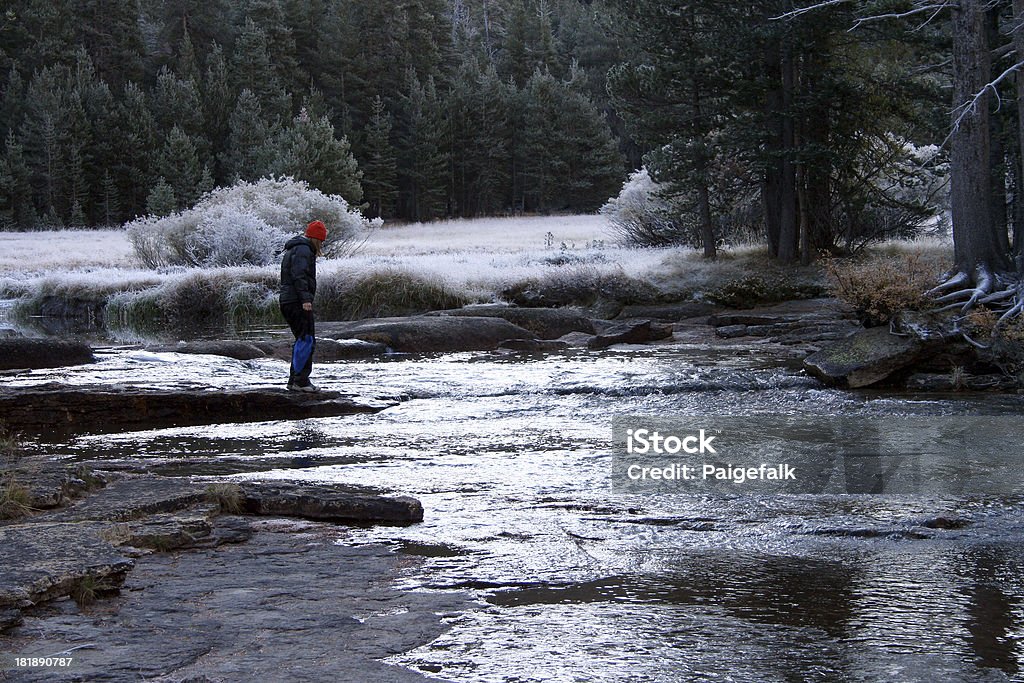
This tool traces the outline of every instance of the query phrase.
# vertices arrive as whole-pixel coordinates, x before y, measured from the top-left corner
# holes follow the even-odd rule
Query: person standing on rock
[[[303,235],[291,238],[285,245],[281,266],[280,307],[283,315],[295,337],[292,353],[288,391],[315,392],[319,390],[310,381],[315,340],[313,302],[316,290],[316,258],[322,254],[322,246],[327,236],[326,226],[321,220],[315,220],[309,223]]]

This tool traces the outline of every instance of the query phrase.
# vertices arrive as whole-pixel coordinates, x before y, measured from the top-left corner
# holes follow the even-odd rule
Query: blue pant
[[[315,343],[314,317],[313,312],[303,310],[301,302],[281,304],[281,311],[297,341],[293,344],[289,383],[301,386],[309,385]]]

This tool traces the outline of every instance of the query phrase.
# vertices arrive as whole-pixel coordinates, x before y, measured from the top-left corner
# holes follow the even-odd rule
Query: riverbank
[[[320,680],[328,672],[345,680],[389,681],[424,680],[420,675],[378,661],[435,639],[444,629],[440,616],[469,607],[462,596],[410,594],[392,587],[404,561],[382,546],[351,547],[339,542],[347,533],[339,524],[409,524],[422,520],[423,508],[415,499],[385,497],[343,488],[254,481],[226,484],[186,477],[158,477],[107,472],[87,465],[66,466],[45,457],[19,458],[4,474],[19,483],[23,513],[0,523],[0,541],[5,549],[0,565],[0,680],[51,681],[144,678],[180,681],[197,677],[253,680],[284,675],[293,680]],[[66,657],[71,666],[20,666],[10,657]]]

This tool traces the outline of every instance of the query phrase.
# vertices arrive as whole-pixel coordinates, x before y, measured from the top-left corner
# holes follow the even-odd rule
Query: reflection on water
[[[790,367],[775,365],[756,353],[737,357],[692,346],[596,353],[574,352],[532,360],[496,354],[468,354],[317,366],[320,383],[364,396],[398,398],[402,403],[379,414],[292,423],[275,422],[82,437],[66,444],[38,446],[68,458],[103,459],[112,467],[145,465],[165,474],[203,473],[322,481],[416,495],[423,501],[428,518],[416,527],[352,530],[339,543],[385,542],[425,560],[401,576],[402,585],[415,590],[474,590],[482,599],[480,610],[454,617],[450,633],[393,661],[455,681],[1021,681],[1024,626],[1024,509],[1020,499],[994,496],[721,495],[613,495],[609,488],[611,420],[615,414],[849,415],[854,416],[1020,414],[1024,399],[1016,396],[935,397],[825,391]],[[263,385],[284,382],[285,364],[267,360],[245,362],[134,351],[106,355],[98,365],[52,373],[71,383]],[[16,382],[45,382],[46,373]]]

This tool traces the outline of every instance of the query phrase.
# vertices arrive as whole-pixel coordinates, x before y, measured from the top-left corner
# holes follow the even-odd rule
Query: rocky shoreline
[[[413,498],[372,495],[332,486],[252,481],[226,484],[191,478],[124,475],[32,457],[18,460],[6,473],[23,488],[23,515],[11,514],[0,526],[0,651],[32,656],[74,651],[76,665],[66,672],[18,670],[13,680],[116,680],[139,676],[161,680],[218,680],[218,675],[254,680],[275,670],[293,671],[298,681],[320,676],[332,666],[352,680],[423,680],[417,674],[381,664],[378,659],[428,642],[444,631],[438,614],[467,608],[461,595],[427,596],[398,592],[390,587],[398,558],[383,547],[349,547],[335,542],[344,537],[344,524],[410,524],[423,520],[423,507]],[[189,631],[198,620],[207,630],[199,640]],[[0,670],[0,680],[16,672]]]

